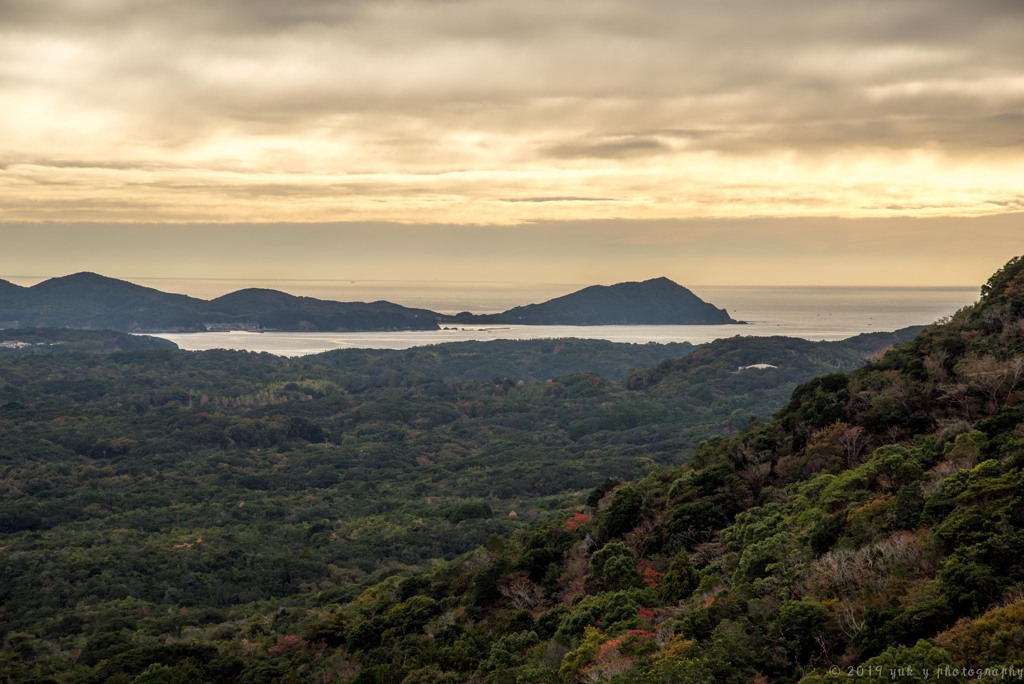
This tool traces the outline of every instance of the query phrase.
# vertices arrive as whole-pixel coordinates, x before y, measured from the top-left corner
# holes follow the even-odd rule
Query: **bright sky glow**
[[[564,0],[178,0],[0,0],[0,241],[0,274],[60,274],[103,264],[109,274],[185,275],[208,261],[179,247],[195,230],[208,237],[222,272],[281,271],[282,242],[308,253],[345,246],[366,251],[335,261],[332,271],[356,268],[392,278],[424,277],[443,267],[447,278],[542,280],[552,266],[601,283],[663,274],[687,282],[710,264],[719,282],[934,284],[973,284],[1021,249],[1019,212],[1024,211],[1024,5],[1015,0],[777,0]],[[248,264],[217,250],[227,238],[247,241]],[[291,276],[325,268],[313,257],[289,265]],[[394,236],[431,234],[414,255]],[[905,251],[864,262],[890,239]],[[41,241],[78,235],[45,251]]]

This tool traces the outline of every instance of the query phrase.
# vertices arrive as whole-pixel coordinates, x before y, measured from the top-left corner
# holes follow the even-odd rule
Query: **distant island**
[[[236,330],[325,331],[342,332],[396,330],[437,330],[438,313],[426,310],[410,308],[382,301],[369,303],[329,301],[291,295],[274,290],[246,289],[208,301],[179,294],[173,294],[88,272],[46,280],[30,287],[21,287],[0,279],[0,328],[46,326],[114,330],[130,332],[194,332]]]
[[[543,303],[517,307],[501,313],[480,315],[465,312],[441,321],[445,322],[477,324],[566,325],[708,325],[740,323],[729,316],[727,311],[704,301],[686,288],[665,277],[661,277],[639,282],[625,282],[610,286],[595,285]]]
[[[595,325],[738,324],[727,312],[699,298],[690,291],[665,277],[606,286],[595,285],[542,303],[516,307],[499,314],[474,314],[466,312],[451,316],[383,301],[369,302],[341,302],[296,296],[275,290],[256,288],[245,289],[210,300],[169,293],[93,273],[86,272],[50,279],[26,288],[0,279],[0,328],[60,327],[97,330],[104,329],[136,333],[234,331],[336,332],[436,330],[443,324]]]

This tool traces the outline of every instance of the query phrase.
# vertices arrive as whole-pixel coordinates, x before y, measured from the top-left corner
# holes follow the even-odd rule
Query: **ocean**
[[[797,287],[687,286],[699,297],[729,311],[734,319],[746,321],[745,325],[705,326],[461,326],[450,330],[348,333],[203,333],[158,335],[190,350],[227,348],[296,356],[343,348],[405,349],[410,347],[467,340],[522,339],[573,337],[635,343],[706,342],[725,337],[782,335],[814,340],[837,340],[865,332],[889,331],[908,326],[930,324],[977,300],[977,287]],[[586,285],[580,284],[551,284],[384,281],[280,281],[264,281],[261,286],[285,291],[293,294],[345,301],[387,300],[407,306],[425,308],[449,314],[458,312],[491,313],[568,294]],[[252,285],[251,281],[140,279],[135,282],[166,291],[210,298]]]

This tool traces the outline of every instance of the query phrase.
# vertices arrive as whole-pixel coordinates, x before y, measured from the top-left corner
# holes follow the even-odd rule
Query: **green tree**
[[[590,560],[590,570],[585,579],[584,587],[588,592],[593,593],[604,591],[618,591],[642,585],[642,580],[636,569],[636,561],[631,550],[624,544],[620,542],[610,542],[593,554]]]
[[[780,609],[777,624],[783,636],[783,642],[787,650],[797,662],[806,663],[816,654],[821,655],[822,645],[829,643],[824,629],[828,619],[828,609],[819,602],[813,600],[787,601]]]
[[[699,572],[694,568],[686,551],[682,550],[676,554],[662,578],[659,590],[664,601],[674,603],[690,597],[701,582]]]
[[[618,537],[631,530],[637,525],[643,502],[642,495],[635,485],[625,485],[616,490],[609,506],[603,517],[603,531],[610,538]]]

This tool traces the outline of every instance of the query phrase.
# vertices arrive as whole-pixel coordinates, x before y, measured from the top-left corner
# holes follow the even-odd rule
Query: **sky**
[[[1024,207],[1024,2],[1013,0],[324,0],[0,0],[0,276],[50,276],[90,269],[118,277],[340,278],[611,282],[665,275],[685,284],[977,285],[1021,248]]]

